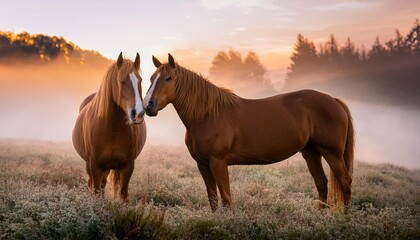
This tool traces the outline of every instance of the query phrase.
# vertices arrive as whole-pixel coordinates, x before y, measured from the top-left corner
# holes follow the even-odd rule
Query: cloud
[[[336,2],[319,6],[314,7],[314,9],[322,11],[341,10],[355,9],[359,9],[370,8],[373,4],[374,3],[365,2],[351,1],[348,1],[344,2]]]
[[[171,36],[167,36],[163,37],[163,39],[173,41],[183,41],[183,39],[179,37]]]
[[[212,10],[226,8],[241,8],[248,9],[253,7],[257,7],[274,10],[278,9],[279,7],[268,0],[200,0],[201,5],[206,8]]]

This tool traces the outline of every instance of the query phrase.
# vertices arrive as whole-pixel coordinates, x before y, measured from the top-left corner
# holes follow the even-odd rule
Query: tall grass
[[[110,192],[106,192],[105,198],[95,197],[87,188],[84,161],[79,158],[69,143],[0,140],[0,239],[420,239],[420,172],[386,164],[374,165],[356,161],[354,173],[352,204],[347,215],[318,209],[316,188],[304,161],[299,156],[281,163],[265,166],[234,166],[229,169],[234,206],[231,210],[221,209],[214,213],[210,211],[204,184],[194,162],[189,155],[185,147],[147,145],[137,161],[134,173],[130,183],[128,204],[112,201]]]

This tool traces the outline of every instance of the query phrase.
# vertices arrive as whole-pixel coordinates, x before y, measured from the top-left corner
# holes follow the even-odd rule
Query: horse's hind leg
[[[113,192],[114,196],[114,200],[117,200],[118,198],[119,193],[120,189],[120,171],[118,170],[112,170],[111,174],[112,178],[111,180],[112,184]]]
[[[314,179],[319,194],[319,198],[322,202],[326,202],[327,200],[328,189],[327,184],[328,186],[328,181],[322,166],[321,157],[322,157],[320,153],[313,144],[310,143],[301,151],[302,155],[306,161],[308,167],[311,174]]]
[[[101,185],[101,189],[105,189],[107,182],[107,178],[110,172],[110,170],[106,170],[103,175],[103,177]]]
[[[337,154],[332,151],[325,151],[323,155],[329,165],[335,176],[339,184],[341,190],[343,194],[344,202],[345,207],[349,204],[351,196],[351,187],[352,179],[349,174],[349,173],[346,168],[344,159],[342,155],[343,154]]]
[[[215,180],[220,193],[222,199],[222,203],[223,207],[230,207],[232,203],[230,191],[229,175],[228,170],[228,166],[226,160],[222,159],[211,158],[209,163],[210,169],[213,176]]]

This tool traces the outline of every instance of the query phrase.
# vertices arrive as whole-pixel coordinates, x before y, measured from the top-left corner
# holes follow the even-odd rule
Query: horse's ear
[[[117,62],[117,66],[119,69],[122,65],[123,62],[122,51],[119,55]]]
[[[136,55],[136,57],[134,62],[134,66],[137,72],[138,70],[139,72],[140,66],[140,56],[138,52]]]
[[[157,58],[152,55],[152,60],[154,64],[155,67],[158,68],[162,65],[161,63]]]
[[[173,57],[169,52],[168,55],[168,62],[171,68],[175,68],[176,66],[176,65],[175,61]]]

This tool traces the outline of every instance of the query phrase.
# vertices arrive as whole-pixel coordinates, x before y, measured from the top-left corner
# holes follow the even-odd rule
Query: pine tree
[[[386,42],[386,46],[387,46],[389,50],[389,54],[392,59],[398,60],[405,57],[409,57],[411,55],[409,46],[408,46],[406,41],[404,41],[404,37],[403,37],[398,29],[397,28],[395,32],[396,34],[395,38],[390,40],[391,41]]]
[[[355,47],[354,43],[351,42],[350,37],[348,37],[344,45],[340,50],[340,54],[344,65],[354,67],[360,60],[360,55],[358,51],[358,50],[355,49]]]
[[[318,57],[314,43],[303,37],[300,33],[297,38],[291,58],[292,63],[288,69],[286,80],[289,81],[295,78],[298,78],[308,73],[312,70],[314,70],[314,67],[318,61]]]
[[[420,56],[420,26],[419,19],[416,19],[414,25],[407,36],[406,37],[405,42],[408,48],[410,48],[411,51],[413,55]]]
[[[381,43],[379,39],[379,37],[376,37],[374,44],[373,44],[371,49],[368,53],[367,55],[369,60],[369,62],[375,63],[378,62],[382,62],[389,58],[388,52],[384,46]]]
[[[251,87],[261,92],[270,92],[274,91],[271,83],[266,76],[267,71],[259,59],[256,53],[251,50],[244,59],[242,57],[240,53],[232,49],[227,52],[221,51],[213,58],[210,70],[210,76],[217,82],[223,85],[240,91],[240,92]]]
[[[334,36],[331,33],[330,38],[330,39],[325,45],[325,55],[327,58],[329,62],[338,64],[340,61],[341,60],[338,48],[338,45],[336,40]]]

